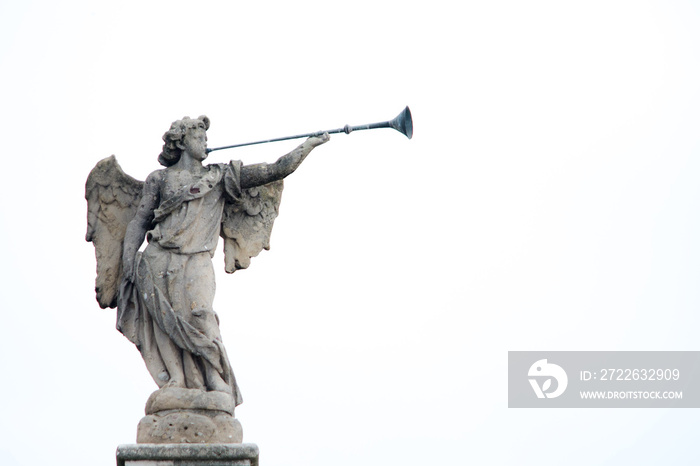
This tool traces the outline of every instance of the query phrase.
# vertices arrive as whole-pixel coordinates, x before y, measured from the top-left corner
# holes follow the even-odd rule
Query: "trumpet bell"
[[[413,134],[413,125],[411,113],[408,105],[399,115],[389,122],[389,126],[405,135],[409,139],[411,139]]]

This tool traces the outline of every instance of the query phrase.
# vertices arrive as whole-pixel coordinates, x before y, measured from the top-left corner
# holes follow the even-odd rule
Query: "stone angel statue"
[[[224,238],[225,270],[229,273],[248,267],[250,259],[269,246],[270,234],[280,204],[284,178],[293,172],[314,148],[328,141],[328,134],[310,138],[272,164],[243,165],[240,161],[206,165],[208,117],[201,116],[196,119],[185,118],[175,121],[163,136],[164,144],[158,160],[165,168],[152,172],[143,183],[125,174],[112,156],[99,162],[88,176],[85,195],[88,203],[88,224],[86,240],[94,244],[97,258],[96,298],[101,307],[117,308],[117,329],[138,348],[152,377],[160,389],[150,397],[146,407],[147,417],[139,423],[138,443],[223,442],[240,441],[240,427],[224,429],[214,413],[226,412],[233,415],[233,410],[242,400],[219,330],[218,318],[213,308],[215,281],[212,259],[220,236]],[[208,419],[199,419],[200,431],[212,431],[210,436],[191,437],[195,432],[186,433],[187,423],[203,413],[210,415]],[[138,252],[145,238],[149,242],[144,251]],[[181,418],[173,425],[173,412]],[[170,416],[166,423],[162,416]]]

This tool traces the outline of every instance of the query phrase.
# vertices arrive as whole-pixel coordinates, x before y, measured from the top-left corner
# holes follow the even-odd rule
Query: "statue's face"
[[[206,128],[204,122],[200,120],[194,120],[191,126],[188,127],[183,140],[183,148],[194,158],[202,162],[207,156],[206,148],[207,150],[207,142]]]

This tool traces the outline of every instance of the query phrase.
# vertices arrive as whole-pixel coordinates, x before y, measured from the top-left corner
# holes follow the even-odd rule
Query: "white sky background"
[[[0,465],[112,465],[117,444],[133,443],[146,399],[155,388],[135,347],[115,330],[115,310],[100,310],[94,299],[94,249],[85,240],[84,180],[98,160],[115,153],[125,172],[142,180],[156,168],[163,134],[175,118],[208,114],[210,147],[391,119],[410,104],[416,128],[412,141],[389,129],[335,135],[288,178],[270,250],[255,258],[249,270],[225,276],[221,250],[214,259],[219,276],[216,304],[224,339],[245,400],[236,412],[244,427],[244,441],[258,443],[263,465],[498,464],[540,465],[698,464],[698,409],[516,410],[507,408],[507,350],[698,350],[700,261],[700,5],[689,1],[583,1],[400,2],[359,0],[351,2],[3,2],[0,6],[0,117],[4,159],[0,218],[2,322],[0,329]],[[213,153],[210,161],[273,162],[301,140]]]

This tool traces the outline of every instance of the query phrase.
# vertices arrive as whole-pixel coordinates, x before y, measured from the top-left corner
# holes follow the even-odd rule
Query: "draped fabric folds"
[[[134,282],[125,279],[121,284],[119,295],[117,329],[138,347],[151,375],[160,388],[171,380],[163,354],[172,354],[172,347],[180,353],[187,388],[201,388],[206,363],[210,365],[230,387],[236,404],[243,402],[219,332],[218,317],[212,308],[215,289],[214,273],[211,260],[217,246],[225,203],[234,204],[241,202],[240,173],[240,161],[227,164],[209,165],[204,176],[169,196],[155,211],[154,226],[147,234],[149,245],[137,258],[137,268]]]

